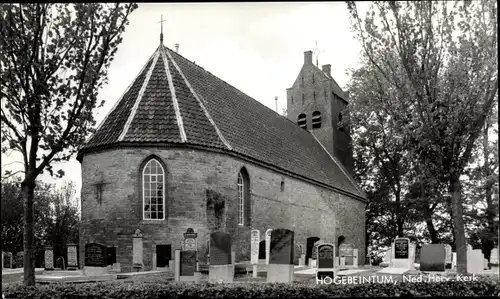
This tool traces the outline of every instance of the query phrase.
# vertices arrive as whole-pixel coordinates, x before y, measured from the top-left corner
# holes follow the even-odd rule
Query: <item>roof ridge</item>
[[[127,133],[134,118],[139,105],[142,99],[150,78],[156,65],[159,55],[159,50],[156,50],[154,56],[153,61],[147,73],[143,83],[131,111],[123,129],[121,133],[118,138],[118,141],[122,141],[125,136]]]
[[[341,162],[329,152],[328,151],[318,139],[317,139],[311,131],[311,134],[316,142],[320,145],[323,150],[327,153],[334,162],[341,170],[351,183],[362,195],[366,197],[366,194],[363,189],[359,187],[357,182],[355,181],[347,170]]]
[[[230,150],[232,150],[232,147],[222,134],[222,132],[220,131],[207,110],[189,82],[178,65],[175,61],[170,53],[170,51],[167,47],[166,52],[166,53],[172,62],[172,63],[183,79],[192,94],[197,101],[204,113],[207,118],[214,128],[218,136],[226,147]]]
[[[176,117],[177,123],[181,137],[181,141],[185,143],[186,141],[187,143],[187,137],[184,128],[182,116],[181,117],[179,106],[176,95],[172,75],[169,68],[167,59],[165,53],[165,51],[160,50],[163,59],[165,70],[167,75],[167,79],[171,93],[172,101],[173,104]],[[164,49],[162,45],[160,49]]]

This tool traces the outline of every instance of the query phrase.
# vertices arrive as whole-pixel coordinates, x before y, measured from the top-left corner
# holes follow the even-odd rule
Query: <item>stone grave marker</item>
[[[322,243],[317,248],[318,267],[316,270],[316,279],[321,280],[329,276],[332,280],[335,276],[335,245],[328,243]]]
[[[10,252],[3,252],[2,250],[2,270],[5,266],[6,269],[7,267],[11,269],[13,268],[13,254]]]
[[[189,251],[197,251],[197,235],[192,228],[188,228],[186,232],[185,234],[184,232],[184,249],[182,250]]]
[[[251,233],[251,257],[252,271],[252,275],[255,279],[257,276],[257,266],[259,258],[259,254],[260,236],[260,231],[258,230],[252,230]]]
[[[451,268],[452,260],[452,246],[448,244],[446,244],[444,245],[445,249],[445,264],[446,268]]]
[[[457,265],[457,254],[456,252],[452,252],[452,269],[456,269]]]
[[[343,268],[357,268],[358,264],[357,249],[355,249],[353,244],[343,243],[339,246],[339,252],[340,260],[339,258],[340,266]]]
[[[267,276],[267,282],[285,282],[289,283],[293,282],[294,272],[294,266],[293,262],[294,254],[294,232],[287,229],[276,229],[271,232],[270,253],[270,258]]]
[[[268,229],[267,231],[266,229],[265,236],[266,254],[266,264],[269,264],[270,260],[270,247],[271,237],[272,229]]]
[[[72,243],[68,244],[67,245],[67,269],[70,270],[77,270],[78,268],[78,262],[77,245]]]
[[[388,267],[381,270],[376,273],[385,274],[403,274],[410,270],[413,270],[414,266],[415,250],[415,244],[410,244],[410,240],[407,238],[399,238],[399,237],[395,239],[391,249],[391,262]]]
[[[175,281],[188,281],[192,282],[199,283],[201,279],[201,273],[197,271],[197,266],[198,256],[197,251],[191,250],[188,251],[184,250],[175,250]]]
[[[473,250],[471,246],[469,245],[467,249],[467,272],[473,274],[481,274],[483,273],[484,265],[484,255],[483,255],[481,250],[477,249]]]
[[[135,268],[138,272],[143,266],[143,235],[142,233],[138,228],[133,235],[132,237],[133,241],[132,253],[133,259],[132,258],[133,268]]]
[[[294,251],[294,257],[293,261],[294,265],[299,265],[299,261],[301,257],[301,249],[299,245],[297,244],[295,244]]]
[[[56,268],[59,269],[64,270],[66,269],[65,265],[65,261],[64,257],[61,256],[57,258],[56,263]]]
[[[229,233],[221,232],[215,232],[210,235],[210,254],[209,277],[209,281],[215,281],[232,282],[234,278],[234,265],[231,259],[231,237]]]
[[[444,272],[445,270],[446,250],[444,244],[424,244],[421,249],[420,266],[420,271],[439,271]]]
[[[45,262],[45,270],[54,270],[54,259],[53,248],[49,246],[48,246],[46,247],[45,248],[44,260]]]
[[[105,245],[97,243],[89,243],[85,245],[85,258],[84,256],[85,264],[85,275],[90,276],[105,274],[107,273],[107,248]]]
[[[494,248],[491,250],[490,259],[490,264],[493,266],[498,266],[499,262],[499,253],[498,248]]]

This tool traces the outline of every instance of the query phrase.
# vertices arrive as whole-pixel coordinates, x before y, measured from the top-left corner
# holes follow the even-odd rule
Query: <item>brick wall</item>
[[[305,247],[307,237],[316,236],[333,243],[341,234],[360,251],[360,256],[364,256],[365,228],[365,204],[359,201],[337,193],[261,167],[238,158],[218,153],[191,149],[130,148],[126,149],[122,148],[87,154],[83,157],[82,166],[83,181],[81,194],[82,220],[80,239],[80,264],[84,264],[84,245],[89,242],[98,242],[117,247],[117,262],[122,264],[122,271],[131,271],[132,257],[132,236],[137,228],[144,234],[144,269],[151,269],[153,265],[153,255],[157,244],[172,244],[172,252],[180,247],[184,232],[191,226],[198,234],[198,245],[201,261],[206,261],[206,245],[210,231],[207,222],[206,189],[211,189],[227,198],[224,219],[226,230],[233,236],[233,248],[237,253],[237,260],[249,259],[250,245],[250,229],[259,229],[263,240],[267,228],[287,228],[295,231],[295,241]],[[166,189],[167,219],[160,221],[142,221],[142,200],[140,186],[140,166],[150,155],[155,155],[161,159],[166,168]],[[237,175],[243,165],[247,169],[250,179],[252,228],[237,226]],[[101,203],[98,200],[96,183],[103,182]],[[283,177],[285,182],[284,192],[279,188]]]

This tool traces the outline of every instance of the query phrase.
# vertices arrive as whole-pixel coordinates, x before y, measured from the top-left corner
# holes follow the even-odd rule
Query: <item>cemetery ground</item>
[[[448,269],[442,273],[413,270],[406,273],[404,282],[403,275],[382,274],[377,273],[382,267],[365,265],[356,269],[339,272],[339,277],[336,281],[322,285],[316,282],[315,269],[296,266],[293,283],[266,283],[266,271],[259,271],[257,279],[252,277],[250,264],[237,264],[233,283],[209,283],[208,273],[203,270],[200,285],[189,282],[175,282],[173,271],[168,270],[100,275],[93,277],[84,276],[82,270],[72,271],[46,271],[37,268],[37,287],[23,287],[22,282],[22,269],[18,269],[17,273],[5,269],[2,273],[2,293],[7,298],[134,298],[158,298],[213,297],[266,298],[279,296],[292,297],[317,297],[362,296],[399,296],[403,295],[424,296],[499,296],[500,286],[498,269],[486,271],[481,275],[468,275],[464,278],[472,281],[457,278],[456,271]],[[374,281],[366,282],[370,277],[378,277]],[[366,281],[360,281],[366,276]],[[447,281],[443,281],[445,276]]]

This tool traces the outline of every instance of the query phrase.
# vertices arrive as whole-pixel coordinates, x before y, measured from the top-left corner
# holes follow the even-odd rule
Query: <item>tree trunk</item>
[[[434,244],[439,244],[439,240],[438,235],[432,220],[432,216],[430,215],[426,215],[426,225],[431,239],[431,243]]]
[[[455,242],[457,257],[457,274],[467,274],[467,247],[465,235],[465,230],[463,216],[463,208],[461,196],[461,184],[459,180],[460,175],[455,173],[450,176],[449,182],[450,184],[450,191],[452,198],[453,218],[455,233]]]
[[[34,212],[33,207],[35,184],[35,179],[29,174],[27,174],[24,181],[22,183],[22,189],[24,204],[24,262],[24,285],[29,286],[35,285],[35,270],[34,247]]]

